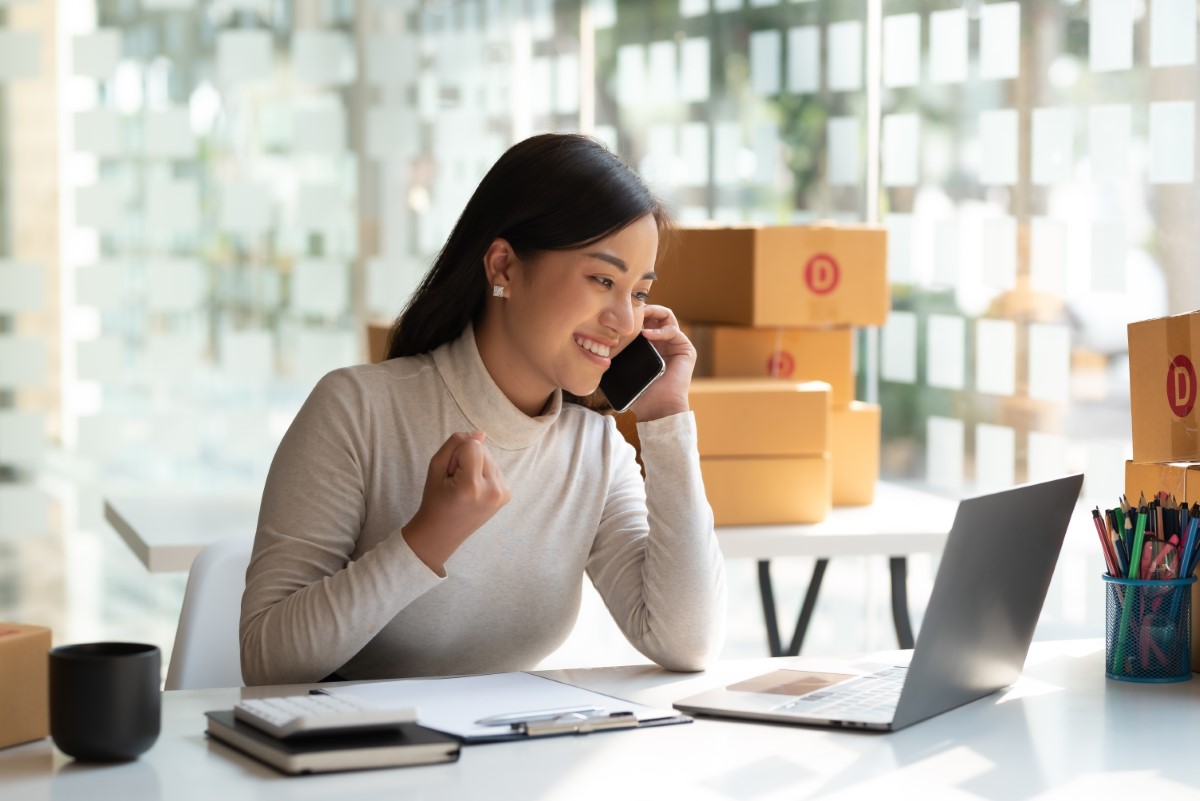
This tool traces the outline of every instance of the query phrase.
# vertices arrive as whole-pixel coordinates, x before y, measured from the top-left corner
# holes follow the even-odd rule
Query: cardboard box
[[[1200,465],[1142,464],[1127,460],[1125,472],[1125,494],[1132,504],[1136,504],[1142,495],[1148,500],[1159,492],[1166,492],[1175,496],[1177,500],[1191,504],[1200,501]],[[1191,664],[1194,672],[1200,672],[1200,581],[1192,589]]]
[[[387,354],[388,337],[393,323],[386,321],[373,321],[368,323],[367,328],[368,360],[371,363],[377,363],[386,360]]]
[[[835,408],[847,406],[855,397],[854,354],[854,329],[847,326],[816,328],[750,328],[746,327],[695,325],[696,338],[709,352],[708,367],[713,378],[776,378],[793,381],[823,381],[832,387],[832,403]]]
[[[0,748],[40,739],[49,736],[48,655],[51,645],[51,631],[44,627],[0,622],[0,741]]]
[[[1133,323],[1128,326],[1129,359],[1134,462],[1146,463],[1200,461],[1200,405],[1196,404],[1198,388],[1196,364],[1200,364],[1200,311]]]
[[[691,384],[689,403],[696,417],[700,457],[723,456],[821,456],[830,453],[831,388],[823,382],[787,382],[768,379],[694,379]]]
[[[883,227],[858,225],[818,226],[679,228],[655,272],[660,276],[653,289],[653,302],[670,307],[679,319],[705,323],[765,327],[789,327],[823,325],[879,326],[885,322],[891,305],[887,275],[887,234]]]
[[[835,408],[832,412],[831,436],[832,502],[834,506],[868,505],[873,502],[880,469],[881,409],[879,405],[855,401],[845,408]]]
[[[692,382],[689,403],[696,417],[701,468],[707,495],[718,525],[810,523],[825,519],[830,507],[830,435],[831,391],[828,384],[817,382],[798,383],[767,379],[697,379]]]
[[[747,525],[801,523],[815,523],[825,519],[830,509],[830,460],[827,455],[802,457],[701,457],[701,468],[707,496],[717,525]]]

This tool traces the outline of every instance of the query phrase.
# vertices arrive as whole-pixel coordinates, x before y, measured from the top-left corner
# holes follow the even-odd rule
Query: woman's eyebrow
[[[628,273],[628,267],[624,261],[618,257],[607,253],[599,252],[587,252],[585,255],[601,260],[616,267],[624,273]],[[656,273],[650,271],[643,275],[643,280],[656,280]]]

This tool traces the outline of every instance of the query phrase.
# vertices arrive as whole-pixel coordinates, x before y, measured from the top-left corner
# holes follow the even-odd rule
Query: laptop
[[[987,695],[1013,683],[1021,672],[1083,480],[1082,473],[962,500],[949,534],[920,631],[908,666],[833,660],[805,660],[804,669],[781,669],[680,700],[674,706],[685,713],[853,729],[895,731]]]

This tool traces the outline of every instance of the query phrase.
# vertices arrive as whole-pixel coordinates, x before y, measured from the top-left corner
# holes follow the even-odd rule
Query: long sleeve
[[[588,561],[588,572],[618,625],[632,644],[646,656],[667,669],[683,671],[701,670],[716,656],[723,642],[726,600],[724,562],[718,546],[700,472],[694,415],[688,412],[637,425],[646,477],[641,477],[630,446],[613,429],[610,439],[618,453],[613,458],[613,476],[597,536]]]
[[[395,520],[395,531],[365,553],[355,554],[368,503],[366,473],[370,464],[370,411],[361,387],[344,371],[334,371],[317,384],[278,447],[267,478],[242,605],[240,636],[243,679],[249,684],[313,682],[333,672],[354,656],[398,613],[441,581],[410,549],[398,529],[406,520]]]

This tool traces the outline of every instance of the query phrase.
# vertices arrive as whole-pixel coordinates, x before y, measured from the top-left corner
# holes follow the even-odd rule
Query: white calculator
[[[241,700],[234,707],[235,718],[277,738],[286,738],[300,735],[348,733],[391,728],[396,728],[402,724],[415,722],[417,714],[415,708],[381,708],[367,705],[352,699],[322,694],[310,694]]]

